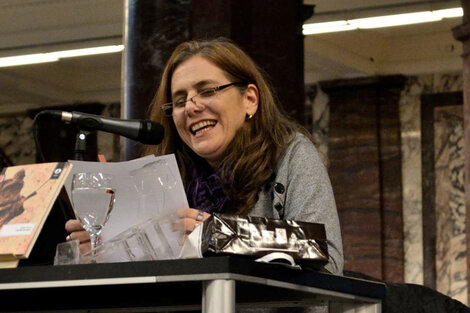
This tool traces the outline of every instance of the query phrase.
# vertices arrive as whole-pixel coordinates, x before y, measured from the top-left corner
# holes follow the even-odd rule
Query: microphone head
[[[138,141],[144,144],[151,145],[157,145],[161,143],[163,139],[164,135],[164,129],[162,125],[156,122],[149,120],[144,120],[146,121],[142,121],[142,127],[139,133],[138,137]]]

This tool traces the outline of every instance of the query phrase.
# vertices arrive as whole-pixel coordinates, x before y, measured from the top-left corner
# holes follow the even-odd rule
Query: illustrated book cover
[[[56,200],[73,165],[68,162],[51,162],[13,166],[4,168],[0,174],[0,263],[0,267],[14,267],[18,260],[28,258],[40,232]]]

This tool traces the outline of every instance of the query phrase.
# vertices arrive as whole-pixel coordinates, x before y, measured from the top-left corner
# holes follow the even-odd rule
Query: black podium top
[[[126,308],[140,308],[159,307],[167,310],[194,309],[200,308],[201,300],[201,282],[217,279],[231,279],[236,281],[236,299],[237,305],[286,301],[288,302],[333,300],[338,301],[359,299],[382,300],[385,296],[385,285],[381,283],[333,275],[312,271],[294,269],[283,265],[261,263],[239,257],[210,257],[201,259],[196,259],[118,263],[70,265],[64,266],[32,266],[0,270],[0,312],[54,310],[72,310]]]

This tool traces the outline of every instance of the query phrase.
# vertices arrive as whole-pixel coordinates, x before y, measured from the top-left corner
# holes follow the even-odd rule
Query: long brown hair
[[[300,132],[310,138],[310,134],[299,125],[287,117],[281,110],[276,96],[265,74],[244,51],[228,39],[219,38],[210,40],[196,40],[182,43],[174,51],[167,63],[162,75],[161,82],[150,108],[150,118],[162,124],[165,129],[165,137],[160,145],[147,147],[146,153],[160,155],[174,153],[177,159],[184,182],[186,183],[186,167],[194,154],[190,149],[179,137],[172,119],[164,115],[160,107],[164,103],[171,102],[171,80],[174,70],[183,62],[196,55],[200,56],[211,62],[221,69],[231,81],[239,81],[256,84],[259,92],[258,110],[252,119],[246,121],[239,130],[229,146],[219,167],[222,180],[230,182],[224,188],[228,201],[223,211],[246,215],[254,206],[258,200],[258,194],[262,187],[269,181],[275,170],[276,163],[282,151],[293,137],[296,132]],[[240,86],[240,93],[245,90]]]

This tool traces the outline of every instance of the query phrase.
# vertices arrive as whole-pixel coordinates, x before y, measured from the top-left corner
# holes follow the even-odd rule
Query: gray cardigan
[[[334,274],[342,275],[344,259],[341,234],[339,220],[331,184],[326,168],[311,140],[298,133],[281,155],[278,161],[274,179],[270,185],[259,193],[259,199],[249,215],[280,219],[285,219],[309,222],[324,223],[328,242],[329,262],[325,268]]]

